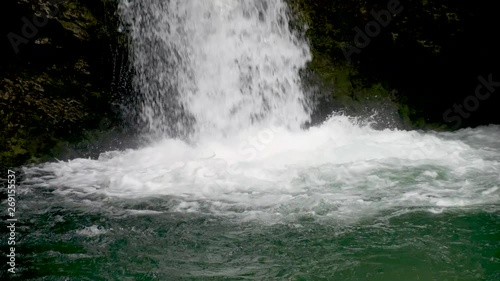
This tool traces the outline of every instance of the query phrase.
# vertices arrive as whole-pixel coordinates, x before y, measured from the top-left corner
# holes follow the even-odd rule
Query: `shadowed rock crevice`
[[[101,141],[97,139],[98,132],[113,131],[122,131],[127,128],[122,108],[131,96],[130,83],[131,70],[128,66],[128,48],[126,36],[118,32],[120,22],[115,12],[117,3],[113,1],[26,1],[18,0],[1,4],[10,12],[2,20],[1,29],[2,39],[1,44],[0,87],[0,111],[2,115],[1,125],[4,129],[0,139],[2,146],[0,156],[2,164],[8,166],[66,157],[88,156]],[[84,151],[75,150],[73,143],[86,143]]]

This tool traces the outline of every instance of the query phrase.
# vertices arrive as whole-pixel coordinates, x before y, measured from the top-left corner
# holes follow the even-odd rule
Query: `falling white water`
[[[136,84],[144,97],[143,116],[151,131],[162,134],[196,136],[188,143],[177,137],[166,137],[141,149],[105,152],[97,159],[75,159],[25,168],[27,192],[46,188],[67,199],[95,197],[81,202],[95,206],[105,205],[111,199],[162,198],[162,203],[153,200],[147,210],[158,212],[205,212],[278,221],[298,215],[346,219],[357,218],[391,208],[407,209],[422,208],[438,213],[446,208],[494,205],[500,201],[500,127],[496,126],[462,130],[455,133],[429,133],[393,130],[376,130],[343,116],[333,116],[322,125],[303,130],[299,126],[309,119],[298,77],[298,71],[310,58],[307,45],[289,30],[285,4],[280,0],[169,0],[122,1],[120,12],[129,26],[137,73]]]
[[[199,135],[231,134],[256,124],[279,125],[295,129],[309,119],[309,113],[301,90],[298,72],[311,58],[308,45],[290,30],[286,4],[281,0],[168,0],[122,1],[121,9],[124,19],[129,25],[134,55],[134,65],[137,71],[136,87],[144,96],[142,116],[153,133],[170,133],[192,131]]]

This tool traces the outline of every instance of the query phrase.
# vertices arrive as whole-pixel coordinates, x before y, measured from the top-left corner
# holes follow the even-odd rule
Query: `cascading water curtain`
[[[157,135],[182,136],[193,132],[197,135],[217,134],[227,135],[251,126],[279,125],[295,130],[309,120],[310,111],[301,88],[299,72],[311,58],[309,45],[289,28],[289,11],[283,0],[155,0],[133,1],[121,1],[119,10],[129,30],[133,56],[133,62],[136,72],[135,85],[143,97],[141,116],[149,131]]]

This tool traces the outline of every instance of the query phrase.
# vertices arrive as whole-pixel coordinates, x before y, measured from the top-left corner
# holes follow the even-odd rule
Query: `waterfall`
[[[462,130],[454,133],[389,130],[376,130],[345,116],[334,115],[322,124],[302,130],[301,125],[309,120],[310,111],[300,86],[299,71],[312,58],[306,42],[289,29],[286,4],[281,0],[158,0],[124,1],[119,10],[130,34],[136,78],[135,84],[143,99],[141,110],[147,130],[160,138],[137,149],[104,152],[96,159],[76,159],[47,163],[25,168],[26,183],[49,188],[69,200],[82,197],[86,203],[113,198],[162,198],[173,212],[221,214],[279,222],[288,215],[292,219],[297,212],[341,219],[358,218],[391,209],[419,207],[438,213],[444,208],[497,204],[499,199],[498,176],[500,169],[500,131],[498,126]],[[161,210],[167,208],[161,203]]]
[[[299,71],[312,58],[307,43],[290,29],[287,5],[281,0],[153,0],[133,1],[127,0],[121,2],[119,10],[130,33],[134,67],[136,71],[135,85],[143,99],[141,115],[150,132],[171,137],[193,133],[199,135],[229,135],[251,126],[279,125],[291,129],[297,129],[308,120],[310,111],[301,89]]]

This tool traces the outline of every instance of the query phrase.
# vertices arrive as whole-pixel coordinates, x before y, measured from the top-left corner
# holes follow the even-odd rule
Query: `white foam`
[[[350,217],[370,214],[379,210],[400,206],[411,207],[461,207],[482,204],[494,204],[499,202],[498,175],[490,172],[500,169],[498,159],[494,161],[482,159],[482,150],[475,149],[461,140],[442,139],[434,134],[392,130],[378,131],[349,122],[346,117],[336,116],[321,126],[305,131],[290,131],[283,128],[272,128],[273,134],[272,141],[260,142],[247,141],[258,135],[259,129],[249,129],[237,135],[223,139],[201,139],[198,143],[190,145],[177,140],[163,140],[143,149],[104,153],[98,160],[78,159],[66,162],[48,163],[34,169],[25,169],[28,175],[37,173],[41,170],[54,173],[55,177],[44,180],[45,185],[58,187],[61,194],[79,196],[91,193],[97,193],[113,197],[134,198],[166,195],[173,196],[179,200],[174,210],[178,212],[204,212],[208,210],[218,214],[236,214],[255,217],[257,213],[265,214],[292,214],[296,212],[313,212],[328,216]],[[208,209],[199,207],[200,200],[210,205]]]
[[[108,232],[108,231],[101,227],[96,225],[91,225],[93,226],[86,227],[75,232],[79,235],[85,236],[92,237],[104,234]]]

